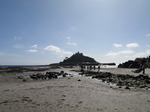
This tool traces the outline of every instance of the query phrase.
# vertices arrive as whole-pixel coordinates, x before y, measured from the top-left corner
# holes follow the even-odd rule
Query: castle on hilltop
[[[80,53],[78,52],[74,54],[69,58],[67,56],[63,61],[58,64],[63,65],[73,65],[71,66],[78,65],[89,65],[87,64],[92,65],[97,65],[100,63],[94,60],[96,59],[86,56],[84,56],[83,53]]]

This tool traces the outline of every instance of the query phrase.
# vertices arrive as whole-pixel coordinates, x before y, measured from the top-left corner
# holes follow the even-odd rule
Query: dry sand
[[[14,75],[10,75],[0,76],[0,112],[150,112],[150,91],[141,89],[137,90],[133,89],[130,90],[122,89],[115,87],[110,88],[110,86],[97,80],[86,77],[79,76],[76,72],[71,72],[67,69],[54,69],[54,71],[59,71],[63,70],[70,73],[75,74],[73,77],[69,77],[57,79],[35,81],[31,80],[24,82],[20,79],[17,78],[17,76],[31,74],[31,73],[20,74]],[[126,74],[131,72],[131,69],[102,69],[102,71],[106,71],[113,72],[122,73]],[[150,70],[145,70],[148,71]],[[138,74],[133,74],[136,75]]]
[[[104,72],[110,72],[116,74],[127,74],[136,76],[140,74],[142,74],[142,72],[140,73],[136,73],[132,72],[138,69],[133,69],[119,68],[102,68],[101,71]],[[145,69],[145,75],[146,73],[149,77],[150,75],[150,69]]]

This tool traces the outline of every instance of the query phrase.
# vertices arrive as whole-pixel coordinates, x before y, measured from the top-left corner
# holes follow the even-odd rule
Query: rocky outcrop
[[[96,65],[99,64],[99,63],[92,58],[87,56],[85,56],[81,53],[78,52],[74,54],[69,58],[66,57],[63,62],[60,62],[59,65],[68,65],[72,66],[77,65],[90,64],[91,64],[95,65],[96,63]]]
[[[146,66],[146,67],[150,68],[150,56],[146,58],[137,58],[134,60],[130,60],[121,64],[118,65],[118,68],[138,68],[142,65],[140,64],[145,64]]]
[[[38,73],[27,76],[20,76],[17,78],[25,80],[23,79],[30,79],[28,78],[35,80],[45,80],[52,79],[56,79],[60,77],[72,76],[70,75],[72,74],[64,73],[64,71],[60,71],[62,72],[50,72],[42,73]]]
[[[140,66],[140,62],[132,61],[134,60],[130,60],[126,62],[118,65],[118,68],[139,68]]]
[[[150,77],[149,77],[146,75],[142,75],[142,74],[138,76],[129,75],[127,74],[128,75],[117,74],[113,74],[109,72],[95,72],[89,71],[91,72],[84,72],[80,73],[83,75],[84,74],[86,76],[92,76],[92,78],[95,78],[101,80],[103,82],[105,82],[115,84],[120,88],[125,87],[127,89],[132,88],[130,87],[143,88],[150,89]]]

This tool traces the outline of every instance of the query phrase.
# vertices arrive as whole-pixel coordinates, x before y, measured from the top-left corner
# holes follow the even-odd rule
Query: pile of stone
[[[39,73],[30,75],[30,78],[37,80],[40,79],[44,80],[48,79],[57,78],[59,74],[60,73],[50,72],[46,72],[46,74]]]
[[[60,71],[62,72],[50,72],[42,73],[38,73],[27,76],[20,76],[17,78],[21,79],[25,79],[30,78],[34,80],[43,80],[54,79],[62,77],[70,76],[72,74],[64,73],[64,71]]]
[[[114,84],[115,84],[120,88],[125,87],[126,89],[130,89],[132,87],[137,88],[141,88],[150,89],[150,77],[146,75],[141,74],[137,76],[130,75],[126,74],[127,75],[119,74],[113,74],[109,72],[88,72],[84,73],[85,72],[81,73],[86,75],[84,76],[92,76],[92,78],[95,78],[101,80],[103,82]]]

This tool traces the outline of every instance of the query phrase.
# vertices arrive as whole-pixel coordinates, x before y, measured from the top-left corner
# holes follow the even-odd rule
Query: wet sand
[[[98,80],[89,78],[90,77],[85,77],[79,76],[77,72],[70,71],[67,69],[61,68],[63,69],[53,69],[49,71],[54,71],[58,72],[62,71],[68,72],[74,76],[72,77],[68,77],[56,79],[46,80],[39,80],[35,81],[30,79],[24,82],[16,77],[23,75],[28,75],[34,72],[19,73],[15,75],[0,75],[0,112],[150,112],[150,91],[148,90],[139,89],[127,90],[122,88],[112,87],[110,89],[110,85],[103,83]],[[133,73],[130,69],[117,69],[119,68],[112,69],[108,69],[104,68],[106,69],[101,69],[101,71],[108,71],[114,73],[119,73],[128,74]],[[149,69],[145,72],[150,75]],[[134,73],[134,75],[139,75]]]

